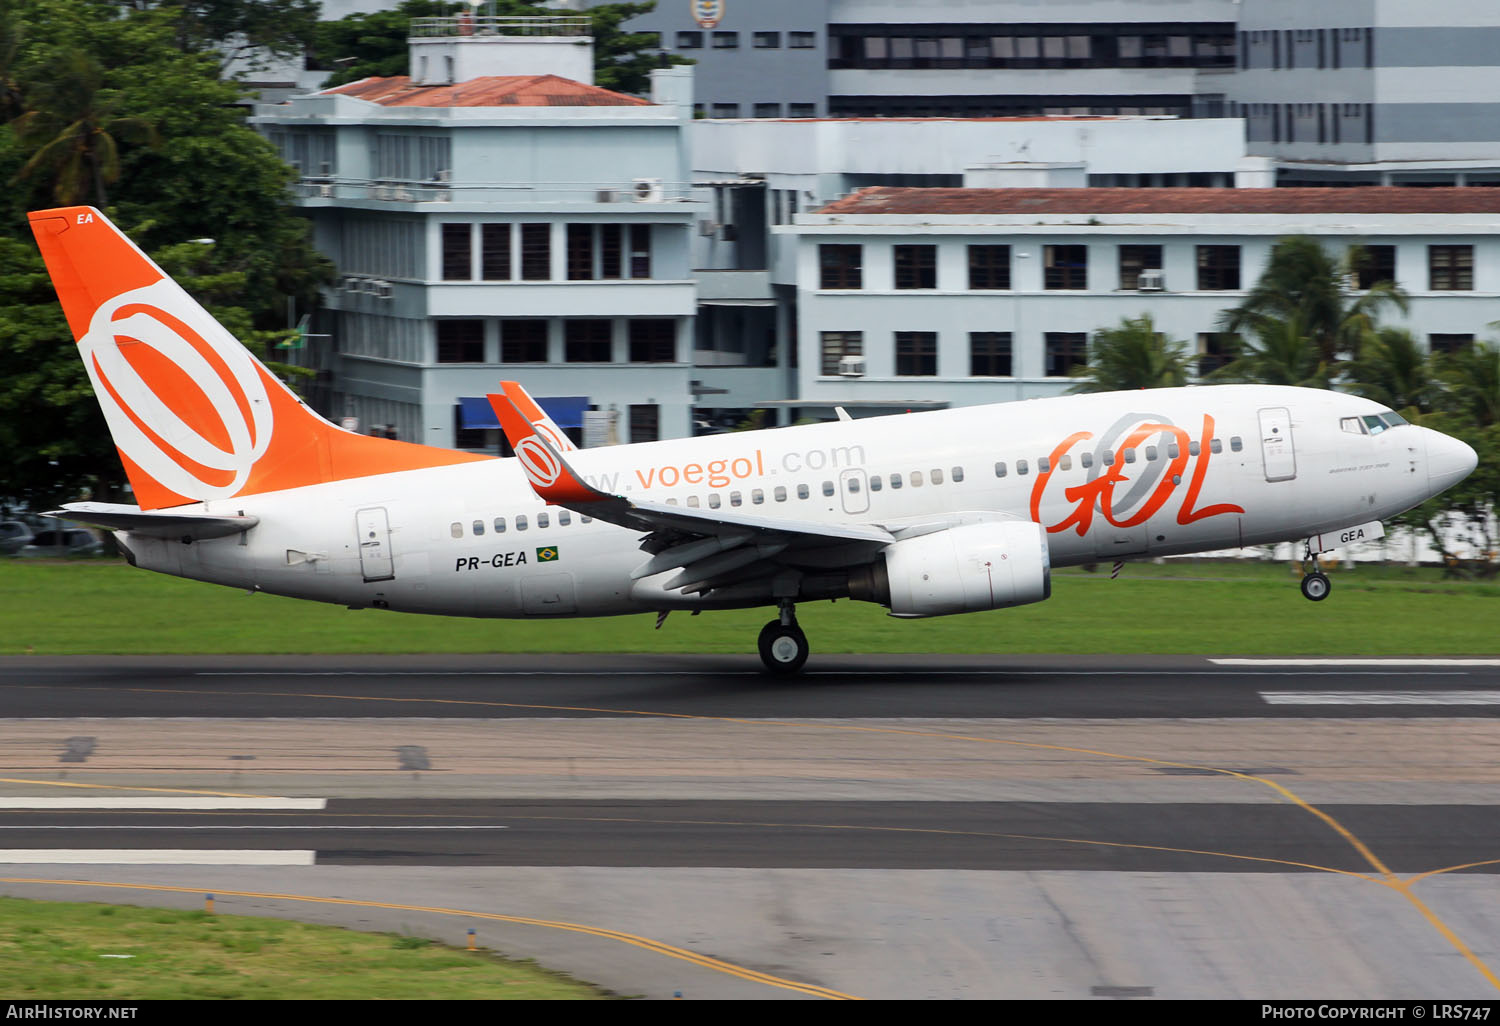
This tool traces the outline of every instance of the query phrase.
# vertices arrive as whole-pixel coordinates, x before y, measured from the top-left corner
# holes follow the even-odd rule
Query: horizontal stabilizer
[[[61,509],[43,514],[49,517],[77,522],[112,531],[125,531],[144,536],[196,540],[224,537],[247,531],[260,521],[257,516],[230,516],[186,513],[146,512],[136,506],[93,502],[69,503]]]

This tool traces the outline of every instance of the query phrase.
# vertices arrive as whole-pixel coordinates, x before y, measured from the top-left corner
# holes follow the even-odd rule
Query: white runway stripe
[[[156,797],[102,795],[98,796],[0,796],[0,810],[36,809],[59,810],[241,810],[267,811],[290,810],[325,810],[327,803],[326,798],[253,797],[249,798],[164,796]]]
[[[1485,667],[1500,667],[1500,658],[1413,658],[1214,658],[1209,661],[1216,665],[1227,666],[1343,666],[1352,667],[1411,666],[1458,667],[1468,666]]]
[[[1282,705],[1408,705],[1477,706],[1500,705],[1500,691],[1466,691],[1305,691],[1260,692],[1262,698],[1267,704]]]
[[[315,864],[315,852],[311,850],[232,850],[148,849],[0,849],[0,864],[88,864],[141,865],[164,864],[193,865],[251,865],[310,866]]]

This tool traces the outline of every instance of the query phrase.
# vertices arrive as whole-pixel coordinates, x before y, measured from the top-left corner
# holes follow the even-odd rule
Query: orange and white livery
[[[1328,391],[1266,386],[1220,386],[1087,395],[587,450],[578,450],[515,381],[488,397],[518,457],[497,459],[348,433],[314,413],[95,209],[76,207],[34,212],[30,221],[139,505],[74,503],[56,514],[113,530],[134,565],[170,574],[350,606],[481,617],[556,617],[765,606],[778,611],[759,636],[760,655],[773,672],[796,672],[808,657],[808,643],[794,616],[798,601],[843,597],[878,602],[903,619],[1005,608],[1048,598],[1051,568],[1306,538],[1310,557],[1350,530],[1378,537],[1381,522],[1462,480],[1477,464],[1473,449],[1365,399]],[[1326,598],[1329,580],[1315,569],[1301,583],[1308,598]]]

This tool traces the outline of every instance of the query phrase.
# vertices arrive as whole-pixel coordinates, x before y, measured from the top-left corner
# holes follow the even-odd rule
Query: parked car
[[[37,532],[29,543],[20,549],[19,555],[23,557],[53,557],[62,556],[70,557],[99,555],[104,546],[92,532],[79,528],[66,529],[50,529]]]
[[[0,521],[0,554],[11,555],[16,554],[19,550],[32,541],[33,533],[30,526],[19,520]]]

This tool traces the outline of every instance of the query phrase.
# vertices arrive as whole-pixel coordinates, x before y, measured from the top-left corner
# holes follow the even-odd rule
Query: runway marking
[[[216,898],[239,897],[361,907],[455,916],[547,928],[583,934],[616,941],[708,969],[757,983],[835,1000],[861,1000],[855,996],[831,989],[775,976],[626,932],[566,922],[468,910],[305,895],[227,890],[214,888]],[[200,895],[206,889],[164,885],[34,878],[0,877],[0,883],[131,889]]]
[[[224,798],[265,800],[277,797],[233,792],[222,792],[199,789],[155,787],[147,786],[104,784],[22,778],[0,778],[0,783],[23,784],[44,787],[70,788],[87,790],[138,791],[152,793],[183,795],[194,795]]]
[[[1500,658],[1437,658],[1415,657],[1411,658],[1214,658],[1209,660],[1212,664],[1227,666],[1333,666],[1366,667],[1389,666],[1500,667]]]
[[[315,864],[314,850],[146,849],[0,849],[0,864],[86,864],[159,865],[310,866]]]
[[[727,723],[753,727],[788,727],[877,734],[890,734],[1053,751],[1153,765],[1209,770],[1216,774],[1259,784],[1270,789],[1317,818],[1351,845],[1379,875],[1378,883],[1397,892],[1499,992],[1500,978],[1411,889],[1411,883],[1401,879],[1361,840],[1336,819],[1276,781],[1220,767],[1208,767],[1142,756],[1051,744],[892,727],[837,723],[796,722],[618,708],[505,702],[491,700],[350,695],[254,691],[234,693],[247,696],[293,698],[406,705],[425,704],[555,711]],[[187,689],[125,689],[142,693],[189,694],[224,694]]]
[[[263,798],[169,797],[107,796],[89,797],[19,796],[0,796],[0,810],[42,809],[53,810],[305,810],[320,811],[326,809],[327,799],[271,797]]]
[[[1260,696],[1267,704],[1280,705],[1375,705],[1379,706],[1406,705],[1479,706],[1500,705],[1500,690],[1474,691],[1340,691],[1327,692],[1309,691],[1261,692]]]

